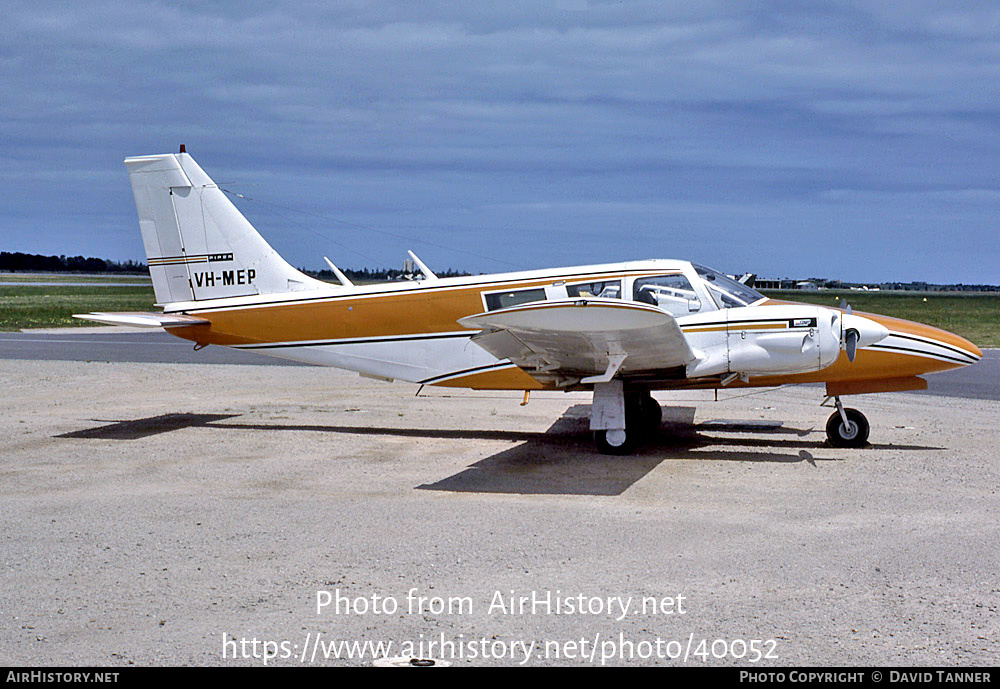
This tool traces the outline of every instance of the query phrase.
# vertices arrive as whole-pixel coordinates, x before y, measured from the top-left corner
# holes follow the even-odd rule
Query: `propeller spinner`
[[[879,323],[871,319],[852,314],[849,306],[847,312],[841,315],[841,323],[842,333],[841,344],[847,355],[849,361],[854,362],[858,348],[873,345],[889,336],[889,331]]]

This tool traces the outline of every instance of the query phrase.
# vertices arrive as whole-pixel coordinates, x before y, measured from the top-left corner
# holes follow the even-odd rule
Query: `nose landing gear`
[[[869,422],[864,415],[856,409],[844,407],[838,395],[834,400],[837,411],[831,415],[826,424],[826,431],[828,439],[834,447],[856,448],[863,447],[867,444],[870,430]]]

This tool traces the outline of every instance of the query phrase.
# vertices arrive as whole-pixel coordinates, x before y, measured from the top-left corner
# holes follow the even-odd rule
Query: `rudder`
[[[189,154],[177,153],[126,158],[124,162],[128,169],[139,218],[139,222],[156,299],[159,304],[261,294],[267,294],[330,287],[325,283],[311,278],[292,267],[268,244]]]

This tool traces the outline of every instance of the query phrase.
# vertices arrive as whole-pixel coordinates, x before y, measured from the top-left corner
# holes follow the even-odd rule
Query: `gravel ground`
[[[452,391],[378,382],[330,369],[270,366],[127,364],[0,360],[0,551],[2,562],[0,657],[14,665],[263,664],[243,655],[272,642],[270,664],[322,663],[371,665],[373,657],[325,660],[317,641],[392,641],[388,656],[427,655],[459,665],[517,664],[530,649],[530,665],[591,663],[632,664],[750,665],[754,647],[767,656],[754,665],[993,665],[1000,654],[998,402],[898,394],[852,398],[872,421],[872,448],[846,451],[826,446],[818,388],[788,388],[712,399],[711,393],[660,393],[668,421],[644,451],[626,459],[598,456],[589,447],[586,394],[536,393],[524,408],[519,394]],[[564,602],[560,615],[540,607],[512,613],[493,604],[502,596],[552,596]],[[351,603],[316,611],[317,591],[337,592]],[[637,610],[644,598],[661,606],[658,612]],[[404,646],[443,639],[457,646]],[[621,616],[614,605],[631,598],[629,614]],[[665,658],[621,658],[658,651]]]

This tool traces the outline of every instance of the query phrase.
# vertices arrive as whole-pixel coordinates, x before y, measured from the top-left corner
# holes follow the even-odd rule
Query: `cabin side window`
[[[683,274],[677,273],[636,279],[633,288],[633,299],[638,302],[654,305],[676,316],[688,315],[701,309],[701,303],[689,280]]]
[[[488,312],[521,304],[546,300],[545,288],[528,288],[530,289],[510,290],[483,294]]]
[[[621,280],[607,280],[573,284],[566,285],[568,296],[572,298],[581,297],[613,298],[617,299],[621,298]]]

